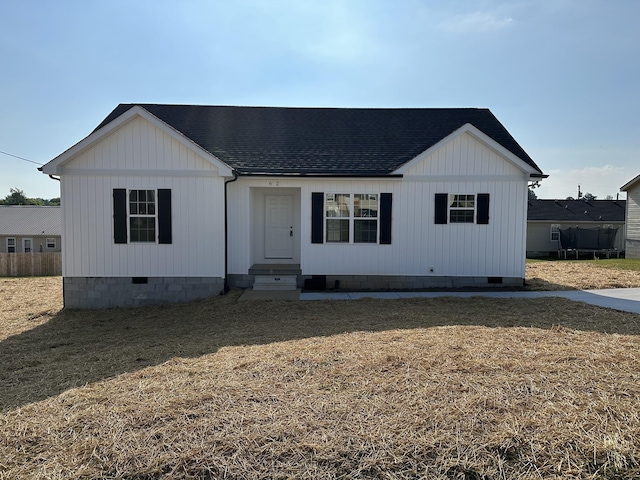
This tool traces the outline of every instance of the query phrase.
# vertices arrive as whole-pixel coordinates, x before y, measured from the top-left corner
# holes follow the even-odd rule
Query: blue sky
[[[89,134],[117,104],[135,102],[240,105],[358,107],[488,107],[549,176],[537,191],[539,198],[564,198],[577,195],[577,185],[600,198],[618,193],[619,187],[640,173],[640,28],[640,2],[633,0],[477,0],[211,0],[3,1],[0,6],[0,150],[44,164]],[[30,197],[59,197],[59,185],[36,170],[36,165],[0,153],[0,198],[8,194],[10,187],[19,187]]]

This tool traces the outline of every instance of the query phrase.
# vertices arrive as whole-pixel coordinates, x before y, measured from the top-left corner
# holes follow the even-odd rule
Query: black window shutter
[[[119,244],[127,244],[127,209],[126,204],[127,200],[126,195],[126,189],[113,189],[113,208],[114,230],[114,243]]]
[[[448,193],[435,193],[435,224],[447,224],[447,215]]]
[[[489,194],[483,193],[477,195],[477,224],[489,224]]]
[[[392,193],[380,193],[380,244],[391,244],[392,216]]]
[[[171,196],[171,189],[158,189],[158,238],[159,244],[172,244],[172,219]]]
[[[312,192],[312,201],[311,224],[311,243],[323,243],[323,207],[324,193],[320,192]]]

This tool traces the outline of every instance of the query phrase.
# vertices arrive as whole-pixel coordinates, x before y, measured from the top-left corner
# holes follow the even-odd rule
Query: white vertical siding
[[[303,274],[480,276],[524,277],[525,262],[527,178],[521,171],[513,172],[511,165],[499,165],[506,162],[491,151],[487,152],[477,146],[460,142],[460,147],[484,155],[484,161],[497,164],[486,167],[472,157],[463,162],[456,162],[455,147],[447,145],[418,167],[419,175],[402,179],[292,179],[278,180],[276,187],[274,179],[242,178],[229,186],[230,226],[229,251],[229,273],[244,274],[252,264],[250,234],[252,209],[250,199],[250,188],[295,188],[300,188],[301,216],[301,266]],[[392,245],[311,243],[311,192],[338,193],[393,193]],[[490,193],[489,225],[463,224],[434,225],[434,201],[436,193]],[[495,181],[476,181],[467,172],[468,168],[499,172],[500,179]],[[447,181],[439,181],[438,177],[444,177]]]
[[[627,191],[627,199],[626,203],[627,207],[626,216],[626,242],[625,249],[627,258],[640,258],[640,183],[636,183],[634,187]]]
[[[63,275],[85,277],[116,276],[224,276],[224,241],[223,178],[216,176],[216,168],[209,162],[142,118],[136,118],[73,159],[64,168],[61,177],[61,191],[63,206]],[[136,189],[152,189],[167,188],[172,190],[172,244],[113,244],[113,192],[115,188]]]

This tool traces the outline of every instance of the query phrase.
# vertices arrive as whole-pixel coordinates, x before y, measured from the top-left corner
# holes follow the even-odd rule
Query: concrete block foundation
[[[132,307],[187,302],[195,299],[204,298],[219,294],[224,289],[224,279],[215,277],[63,277],[64,308],[75,309],[101,309],[117,307]]]

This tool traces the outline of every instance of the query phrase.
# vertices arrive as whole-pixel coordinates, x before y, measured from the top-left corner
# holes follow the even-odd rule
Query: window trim
[[[559,233],[559,229],[560,231],[561,224],[551,224],[550,227],[550,241],[553,241],[558,242],[560,238]],[[554,238],[554,233],[555,235],[556,238]],[[555,230],[554,232],[554,228],[555,226]]]
[[[57,239],[54,237],[49,237],[45,238],[45,248],[48,249],[56,249],[57,247]]]
[[[323,192],[323,209],[322,214],[323,226],[325,230],[323,237],[324,242],[328,244],[355,245],[378,245],[382,244],[381,231],[381,202],[382,194],[379,192]],[[330,195],[336,196],[340,195],[348,197],[348,205],[347,203],[348,216],[327,216],[328,204]],[[328,225],[330,220],[344,220],[348,221],[348,241],[329,240],[329,229]],[[356,216],[356,210],[355,206],[357,195],[362,202],[363,196],[375,196],[376,208],[376,216]],[[376,221],[375,236],[375,241],[356,241],[356,222]]]
[[[127,199],[126,203],[127,215],[127,230],[129,243],[134,244],[158,244],[158,190],[154,188],[129,188],[127,191]],[[149,215],[148,213],[142,214],[138,213],[134,214],[131,213],[131,192],[138,192],[145,191],[145,197],[149,192],[153,192],[154,197],[153,201],[154,213]],[[133,240],[131,220],[135,218],[144,218],[146,219],[153,218],[153,240]],[[144,204],[148,206],[151,202],[146,201],[145,199]],[[134,203],[140,204],[142,203],[138,200]]]
[[[448,219],[449,223],[464,224],[476,224],[476,211],[477,205],[476,198],[476,194],[460,193],[449,193],[448,202]],[[471,214],[470,221],[464,220],[465,221],[454,220],[453,215],[455,213],[466,213],[465,218],[468,217],[469,212]],[[473,206],[469,207],[468,205],[462,206],[454,206],[454,203],[466,203],[471,201]],[[464,198],[458,198],[456,197],[466,197]]]
[[[17,246],[16,237],[7,237],[6,240],[6,249],[7,253],[17,253]],[[11,239],[13,241],[13,245],[11,247],[13,248],[13,252],[9,251],[10,246],[9,243]]]

